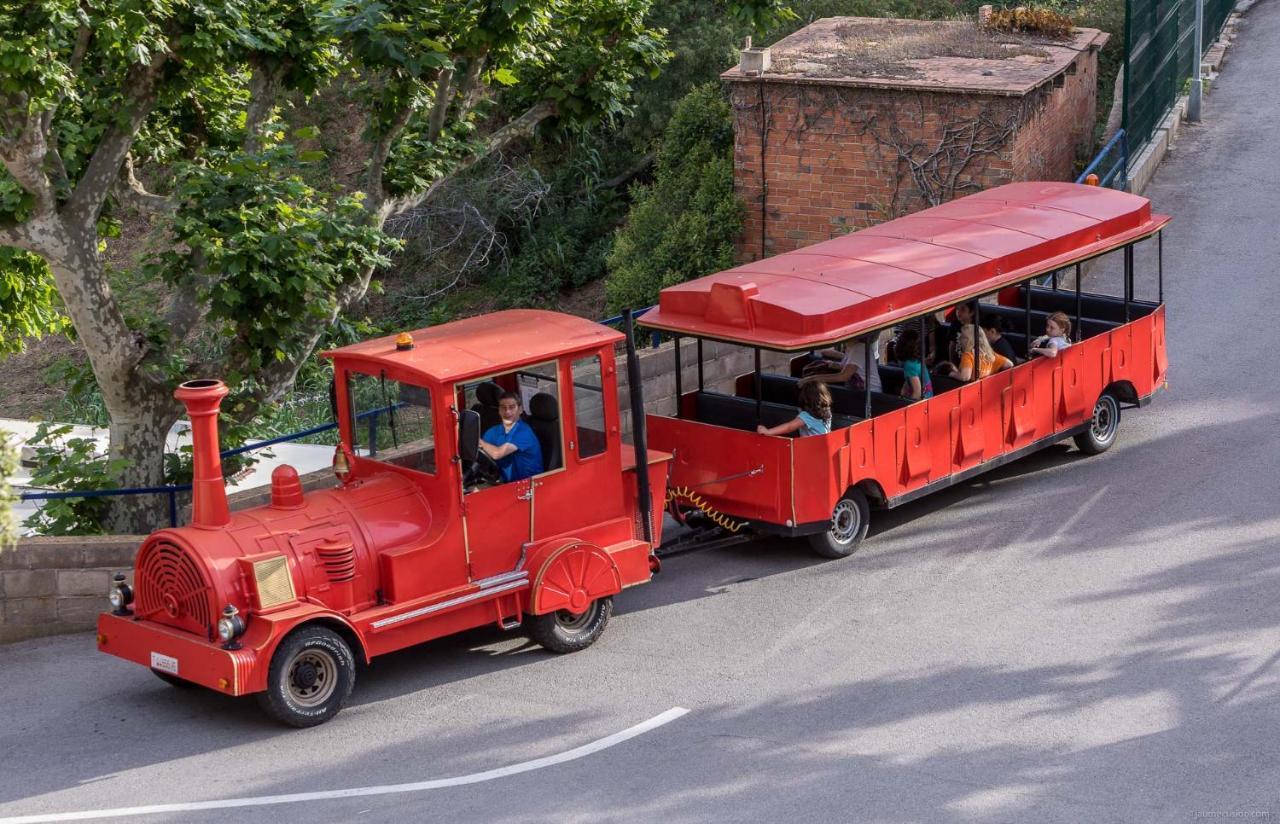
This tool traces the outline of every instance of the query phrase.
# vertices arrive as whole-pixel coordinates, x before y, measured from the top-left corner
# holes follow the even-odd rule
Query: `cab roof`
[[[1152,214],[1147,198],[1108,189],[1071,183],[1025,182],[1004,185],[853,233],[663,289],[657,306],[637,319],[644,326],[699,337],[713,338],[785,351],[844,340],[1074,262],[1154,233],[1170,218]]]
[[[467,318],[410,332],[415,347],[404,351],[397,351],[395,334],[321,353],[348,368],[396,366],[413,370],[431,379],[447,382],[493,374],[507,369],[549,360],[570,353],[622,340],[624,335],[615,329],[581,318],[545,310],[515,309]]]

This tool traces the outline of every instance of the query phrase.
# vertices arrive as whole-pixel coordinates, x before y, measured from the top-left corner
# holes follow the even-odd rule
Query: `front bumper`
[[[237,650],[225,650],[217,643],[129,615],[125,616],[104,613],[98,618],[98,650],[146,667],[166,672],[177,677],[222,693],[238,696],[257,691],[253,687],[257,654],[255,650],[247,647]]]

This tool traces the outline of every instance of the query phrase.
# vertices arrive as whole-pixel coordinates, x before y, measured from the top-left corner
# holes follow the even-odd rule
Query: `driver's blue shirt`
[[[516,445],[516,451],[496,461],[505,483],[535,476],[543,471],[543,458],[539,442],[531,427],[522,420],[517,420],[508,432],[501,423],[492,427],[483,434],[483,441],[498,448],[508,443]]]

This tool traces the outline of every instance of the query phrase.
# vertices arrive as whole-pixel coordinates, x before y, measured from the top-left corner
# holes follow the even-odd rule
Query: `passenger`
[[[975,326],[971,324],[962,328],[957,342],[960,353],[959,366],[952,376],[961,381],[970,381],[973,377],[975,364],[974,359],[975,337],[978,343],[978,377],[981,378],[1012,367],[1014,363],[1007,358],[994,352],[985,334],[975,334]]]
[[[799,398],[801,409],[797,417],[790,421],[773,427],[757,426],[757,433],[764,435],[782,435],[797,432],[799,436],[820,435],[831,432],[832,406],[832,397],[825,384],[817,381],[811,381],[801,384]]]
[[[868,377],[863,375],[867,348],[862,340],[845,343],[842,349],[823,349],[819,354],[820,359],[807,364],[802,371],[802,379],[809,379],[830,384],[843,385],[855,391],[866,389],[877,392],[882,391],[882,387],[878,368],[879,352],[873,352],[872,371]]]
[[[540,443],[531,427],[521,419],[521,403],[518,395],[508,391],[501,395],[498,402],[498,411],[502,421],[485,432],[479,446],[498,466],[504,482],[521,480],[542,473],[544,468]]]
[[[1003,356],[1012,362],[1016,362],[1016,356],[1012,345],[1004,336],[1003,322],[999,317],[991,318],[984,318],[981,325],[992,350],[997,354]]]
[[[1070,346],[1071,322],[1068,316],[1064,312],[1058,311],[1046,317],[1046,334],[1037,338],[1033,341],[1029,350],[1030,356],[1057,357],[1059,351]]]
[[[900,332],[895,341],[895,353],[902,365],[904,377],[901,393],[902,397],[912,400],[919,400],[933,397],[934,391],[928,367],[920,359],[919,334],[916,330],[909,329]]]
[[[973,322],[973,306],[968,302],[955,305],[948,321],[939,325],[934,335],[934,348],[930,355],[928,362],[932,364],[940,364],[945,362],[958,363],[959,353],[956,343],[962,328]]]

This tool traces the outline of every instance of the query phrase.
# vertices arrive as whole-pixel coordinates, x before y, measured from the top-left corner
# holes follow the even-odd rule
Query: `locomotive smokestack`
[[[186,406],[192,429],[193,451],[193,483],[192,526],[211,529],[225,526],[230,520],[229,510],[221,468],[217,425],[220,402],[230,392],[222,380],[206,380],[187,381],[178,387],[174,396]]]

